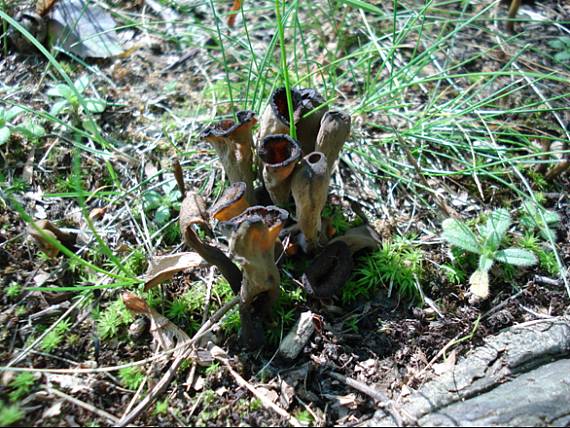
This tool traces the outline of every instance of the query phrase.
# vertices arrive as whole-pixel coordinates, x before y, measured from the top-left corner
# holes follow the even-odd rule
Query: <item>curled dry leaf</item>
[[[172,278],[175,274],[189,269],[198,267],[204,261],[197,252],[184,252],[182,253],[155,257],[150,261],[149,266],[145,275],[145,291]]]
[[[313,322],[313,314],[310,310],[305,312],[301,313],[300,318],[281,343],[279,347],[279,354],[284,358],[290,360],[294,360],[300,353],[305,346],[316,329]]]
[[[343,235],[331,240],[331,244],[335,242],[341,241],[347,244],[352,254],[354,254],[363,249],[377,249],[381,242],[381,239],[377,232],[369,225],[362,225],[349,230]]]
[[[63,231],[47,220],[40,220],[35,222],[36,228],[32,225],[28,225],[28,232],[34,239],[42,251],[51,258],[57,256],[60,250],[48,239],[45,237],[47,236],[57,241],[70,250],[74,252],[77,235],[75,234]]]
[[[190,337],[181,329],[168,319],[152,308],[141,298],[131,293],[124,293],[122,297],[125,305],[132,312],[143,315],[149,319],[151,324],[150,331],[155,342],[157,343],[165,350],[171,349],[180,344],[190,341]],[[173,355],[176,357],[185,352],[185,347],[180,347]]]
[[[84,0],[59,0],[52,8],[50,12],[46,15],[49,19],[48,24],[48,36],[50,44],[58,46],[66,51],[82,57],[107,58],[121,54],[123,49],[115,31],[116,23],[110,13],[96,4],[89,4]]]

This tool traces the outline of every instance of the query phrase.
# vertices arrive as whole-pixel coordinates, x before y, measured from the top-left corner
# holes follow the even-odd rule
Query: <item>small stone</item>
[[[302,313],[298,321],[292,329],[282,341],[279,348],[279,353],[283,358],[291,360],[295,359],[308,342],[315,330],[315,327],[313,323],[313,314],[310,310]]]
[[[140,317],[135,320],[129,327],[128,332],[129,337],[134,340],[140,339],[146,332],[148,328],[148,321],[145,317]]]

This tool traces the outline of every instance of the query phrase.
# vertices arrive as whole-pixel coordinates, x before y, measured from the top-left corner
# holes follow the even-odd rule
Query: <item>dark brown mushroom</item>
[[[242,335],[247,346],[259,345],[264,333],[259,331],[261,319],[270,315],[272,307],[279,295],[280,287],[280,275],[275,262],[275,244],[279,234],[288,216],[287,211],[274,206],[265,207],[255,206],[247,209],[239,216],[227,222],[227,227],[231,228],[230,251],[243,267],[243,279],[240,291],[240,313],[242,317]]]
[[[209,228],[204,200],[199,194],[189,191],[182,203],[181,207],[179,223],[182,236],[186,245],[194,250],[209,263],[216,266],[227,280],[234,293],[239,294],[242,281],[242,274],[238,267],[219,249],[203,242],[198,236],[194,228],[195,226],[200,227],[205,231],[211,233]]]
[[[350,115],[344,112],[335,110],[327,111],[322,118],[319,131],[316,142],[316,150],[323,153],[327,157],[328,170],[330,174],[342,148],[348,138],[350,133],[351,123]]]
[[[246,198],[250,204],[254,204],[253,183],[254,178],[253,167],[253,141],[252,128],[257,122],[252,111],[241,111],[236,114],[237,122],[231,119],[224,120],[206,128],[201,134],[202,138],[212,144],[218,155],[226,173],[231,183],[240,182],[245,182],[247,187],[246,194]]]
[[[331,298],[343,287],[350,277],[353,265],[352,255],[348,246],[342,240],[337,242],[327,245],[322,251],[311,263],[304,273],[301,280],[304,288],[308,295],[315,298]]]
[[[315,142],[319,130],[321,119],[327,110],[324,100],[316,90],[312,89],[292,89],[291,93],[293,105],[294,122],[296,126],[297,138],[305,155],[315,150]],[[285,88],[279,88],[273,92],[268,106],[262,116],[260,123],[260,141],[268,135],[279,134],[288,134],[290,129],[290,122],[286,91]]]
[[[348,280],[352,271],[354,254],[364,249],[377,249],[381,241],[377,233],[368,225],[363,225],[350,230],[346,234],[331,241],[311,263],[302,276],[302,283],[304,288],[310,296],[317,298],[330,298],[339,292]]]
[[[317,152],[313,152],[304,157],[297,167],[293,175],[291,186],[291,190],[295,201],[297,221],[304,237],[304,241],[300,241],[301,245],[306,252],[312,252],[318,247],[320,238],[321,226],[321,214],[327,200],[328,188],[330,179],[330,175],[327,168],[327,158],[323,153]]]
[[[281,206],[286,205],[289,201],[291,190],[291,176],[297,163],[301,156],[301,150],[299,144],[289,136],[285,134],[278,134],[265,137],[258,150],[258,155],[262,163],[262,175],[267,190],[274,204]]]

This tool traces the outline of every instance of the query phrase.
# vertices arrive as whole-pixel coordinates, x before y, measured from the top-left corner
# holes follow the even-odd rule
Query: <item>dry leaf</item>
[[[107,207],[101,207],[99,208],[94,208],[89,214],[89,218],[92,220],[101,220],[104,216],[107,210]]]
[[[116,24],[111,14],[96,4],[89,4],[84,0],[59,0],[49,13],[48,34],[50,44],[58,46],[66,51],[82,57],[107,58],[121,54],[123,49],[115,31]]]
[[[173,348],[182,343],[190,341],[190,337],[186,333],[167,318],[148,306],[148,304],[141,298],[131,293],[124,293],[122,297],[126,307],[133,312],[146,316],[150,320],[151,324],[150,331],[155,342],[158,343],[163,350],[168,350]],[[186,351],[183,346],[173,353],[176,358]]]
[[[28,225],[28,232],[34,239],[42,251],[51,258],[54,258],[59,253],[59,249],[43,235],[46,235],[57,241],[67,248],[73,251],[76,239],[76,235],[68,232],[63,231],[47,220],[41,220],[34,223],[36,224],[37,229],[32,225]],[[41,232],[37,230],[38,228]]]
[[[171,255],[154,257],[149,263],[149,267],[145,275],[145,291],[155,286],[172,278],[177,273],[190,268],[197,268],[203,261],[202,257],[197,253],[193,252],[185,252]]]
[[[59,416],[61,413],[61,409],[63,404],[63,400],[60,400],[55,403],[45,410],[44,410],[42,415],[42,419],[53,418],[51,417]]]
[[[36,13],[41,16],[43,16],[47,14],[51,9],[53,7],[57,0],[37,0],[36,5]]]
[[[232,28],[234,27],[237,16],[237,11],[239,11],[241,6],[241,0],[234,0],[233,4],[230,10],[230,12],[235,12],[230,15],[229,16],[227,22],[228,27]]]

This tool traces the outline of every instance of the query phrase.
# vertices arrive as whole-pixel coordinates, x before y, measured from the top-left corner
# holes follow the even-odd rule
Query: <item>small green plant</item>
[[[298,421],[308,426],[312,423],[314,419],[310,412],[307,410],[300,410],[296,412],[295,411],[295,416]]]
[[[545,209],[531,201],[525,201],[522,206],[522,214],[520,218],[520,223],[527,231],[532,232],[539,230],[540,235],[546,240],[555,240],[556,236],[555,228],[560,224],[560,217],[558,213]]]
[[[342,300],[344,304],[348,304],[359,298],[369,298],[375,289],[383,285],[389,287],[390,292],[394,286],[401,296],[412,301],[417,302],[421,300],[421,296],[416,284],[422,277],[422,251],[405,239],[397,239],[393,241],[383,242],[379,249],[361,259],[351,278],[342,291]]]
[[[6,287],[5,292],[6,296],[11,299],[18,297],[20,295],[22,291],[22,287],[19,283],[15,282],[12,282]]]
[[[214,375],[219,372],[220,368],[220,363],[216,361],[211,364],[206,368],[204,374],[205,372],[206,376],[210,376]]]
[[[556,276],[560,275],[560,269],[555,254],[551,249],[547,248],[540,242],[539,238],[532,233],[527,232],[519,241],[518,243],[521,247],[529,250],[535,253],[538,258],[540,268],[544,269],[549,275]]]
[[[17,375],[8,385],[13,389],[9,394],[9,398],[11,402],[16,402],[18,401],[30,393],[32,386],[36,383],[36,378],[33,373],[29,372],[22,372]]]
[[[14,132],[22,135],[31,141],[35,141],[46,135],[45,129],[34,121],[26,117],[21,123],[17,124],[15,123],[18,116],[25,111],[22,107],[15,106],[7,110],[0,106],[0,146],[8,142],[11,136]]]
[[[125,306],[122,300],[119,299],[114,302],[97,316],[97,329],[98,333],[102,339],[105,339],[116,336],[121,326],[127,325],[134,320],[133,316]]]
[[[150,190],[143,193],[143,206],[145,213],[154,212],[153,221],[158,227],[165,225],[172,217],[173,213],[179,212],[180,208],[180,200],[181,196],[180,191],[177,189],[175,181],[165,183],[162,187],[162,194],[159,192],[154,190]]]
[[[555,62],[561,63],[570,62],[570,37],[566,36],[549,41],[548,44],[550,47],[557,50],[557,52],[554,56]]]
[[[119,370],[119,378],[121,383],[124,387],[129,389],[134,390],[138,389],[144,380],[145,375],[141,368],[137,366],[131,367],[126,367]]]
[[[490,214],[485,224],[479,226],[475,234],[469,227],[459,220],[450,218],[445,220],[442,225],[443,229],[442,238],[451,244],[464,250],[479,255],[478,269],[470,276],[470,291],[476,296],[482,299],[487,298],[489,293],[489,278],[488,273],[495,261],[521,267],[533,266],[538,260],[533,252],[520,248],[499,249],[512,223],[511,215],[504,209],[498,209]]]
[[[50,114],[53,116],[57,116],[65,112],[71,111],[75,114],[79,115],[82,105],[77,94],[82,95],[87,88],[90,82],[89,76],[85,75],[74,81],[73,88],[66,84],[61,83],[52,87],[47,91],[47,95],[56,99],[50,110]],[[92,113],[102,113],[105,109],[107,105],[105,100],[98,98],[94,98],[84,97],[83,100],[86,108]]]
[[[238,333],[241,325],[239,313],[238,309],[233,309],[225,316],[221,323],[221,328],[229,335]]]
[[[16,423],[24,418],[24,414],[20,407],[16,404],[8,405],[1,401],[0,402],[0,426],[8,426]]]
[[[169,399],[165,399],[161,401],[157,401],[153,414],[155,416],[161,415],[165,415],[168,413],[169,405]]]
[[[57,348],[65,339],[65,335],[68,331],[72,323],[68,320],[62,320],[43,338],[40,345],[41,349],[47,352],[51,352]]]

